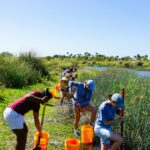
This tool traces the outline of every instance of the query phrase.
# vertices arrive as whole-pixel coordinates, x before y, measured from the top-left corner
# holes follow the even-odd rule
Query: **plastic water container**
[[[56,89],[54,89],[51,91],[52,97],[53,99],[56,95],[56,91],[57,93]]]
[[[78,139],[72,138],[68,138],[70,139],[66,139],[65,142],[65,150],[80,150],[80,141]]]
[[[81,142],[84,144],[91,144],[93,142],[93,138],[94,132],[93,127],[89,125],[85,125],[81,126]]]
[[[41,148],[41,150],[47,150],[49,137],[50,137],[49,133],[43,131],[41,134],[40,143],[39,144]],[[36,132],[34,135],[34,147],[36,147],[38,142],[39,134],[39,132]]]
[[[60,91],[60,85],[58,83],[55,87],[56,90],[59,91]]]

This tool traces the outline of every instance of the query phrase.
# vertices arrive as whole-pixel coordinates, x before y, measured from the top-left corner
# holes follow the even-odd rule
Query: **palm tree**
[[[139,55],[141,54],[137,54],[137,55],[133,57],[137,60],[141,60],[143,58]]]

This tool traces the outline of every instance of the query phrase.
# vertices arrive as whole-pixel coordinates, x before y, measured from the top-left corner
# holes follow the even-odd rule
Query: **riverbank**
[[[110,61],[105,60],[103,61],[97,61],[89,63],[89,66],[98,67],[102,67],[102,66],[106,67],[110,67],[123,68],[133,69],[137,70],[141,70],[150,71],[150,62],[149,60],[145,61],[139,61],[135,60],[129,61],[122,60]]]

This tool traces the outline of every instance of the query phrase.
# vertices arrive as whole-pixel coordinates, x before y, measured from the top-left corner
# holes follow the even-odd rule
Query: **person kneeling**
[[[102,103],[99,108],[98,113],[98,117],[97,117],[94,130],[96,134],[101,140],[101,150],[108,150],[108,148],[111,143],[112,140],[113,142],[112,147],[111,145],[112,150],[118,150],[121,145],[123,142],[123,138],[118,134],[112,131],[112,125],[116,125],[118,123],[123,122],[123,117],[121,117],[117,119],[115,119],[115,114],[117,113],[119,114],[121,109],[124,109],[125,107],[125,105],[123,103],[123,99],[121,95],[117,93],[115,93],[107,100]]]

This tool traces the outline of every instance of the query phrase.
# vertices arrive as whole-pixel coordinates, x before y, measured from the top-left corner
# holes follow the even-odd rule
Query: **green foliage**
[[[21,64],[18,59],[12,58],[12,59],[5,57],[7,58],[0,58],[1,63],[0,66],[0,70],[1,74],[0,75],[0,80],[1,84],[5,85],[7,87],[13,87],[18,88],[28,84],[34,83],[36,81],[37,73],[35,72],[24,63]]]
[[[10,57],[14,55],[8,52],[2,52],[1,54],[0,52],[0,56],[5,57]]]
[[[43,76],[47,76],[47,78],[49,74],[47,68],[42,62],[39,58],[33,57],[32,54],[28,53],[30,54],[24,55],[22,54],[19,58],[17,57],[6,57],[8,56],[2,57],[1,55],[0,60],[0,73],[1,71],[0,78],[0,85],[3,85],[7,87],[20,88],[26,85],[34,83],[41,81],[41,77]]]
[[[0,78],[0,84],[5,86],[8,87],[20,88],[24,86],[29,84],[36,83],[38,81],[40,81],[41,75],[42,74],[38,71],[37,71],[31,67],[26,63],[22,61],[15,57],[0,57],[0,73],[1,71]]]
[[[19,57],[20,62],[24,62],[28,64],[32,69],[37,71],[38,72],[43,76],[45,76],[49,75],[48,71],[46,67],[42,61],[42,59],[36,57],[36,56],[37,55],[32,52],[29,52],[25,53],[21,53]]]
[[[137,61],[137,66],[143,66],[143,62],[139,61],[138,63]]]

